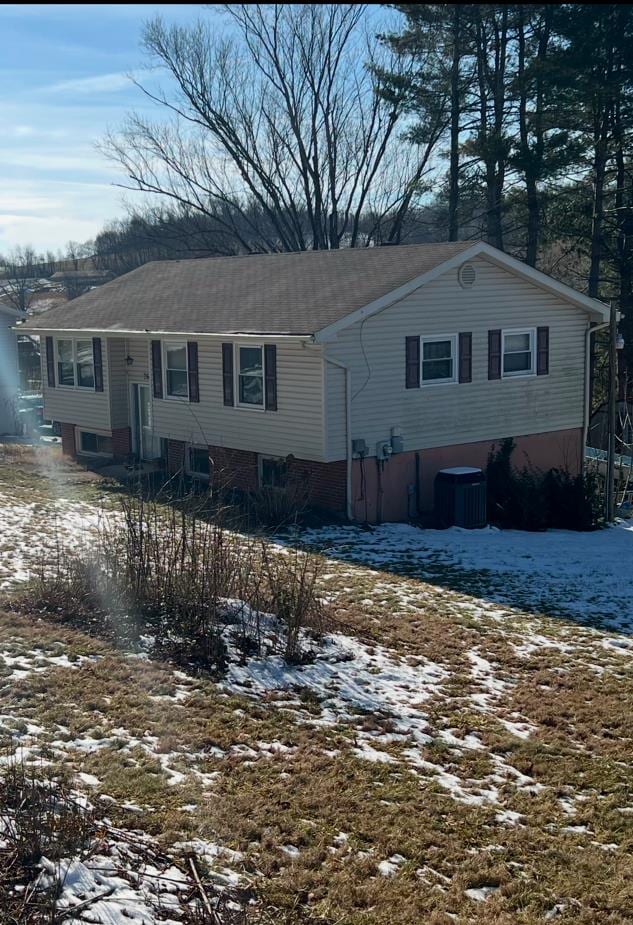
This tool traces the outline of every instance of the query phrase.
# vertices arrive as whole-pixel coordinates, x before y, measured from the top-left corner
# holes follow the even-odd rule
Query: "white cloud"
[[[74,93],[81,94],[108,93],[121,91],[130,88],[130,78],[126,73],[115,73],[105,74],[62,81],[46,87],[41,88],[40,92],[54,94]]]
[[[103,227],[104,223],[122,213],[121,190],[106,183],[86,183],[51,180],[46,184],[46,192],[42,192],[42,183],[16,180],[0,181],[0,253],[6,252],[18,244],[31,244],[38,250],[63,248],[67,240],[84,240],[94,237]]]

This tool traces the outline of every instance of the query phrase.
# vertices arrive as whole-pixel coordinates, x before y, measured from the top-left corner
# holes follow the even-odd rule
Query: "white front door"
[[[141,460],[148,460],[157,458],[160,454],[160,441],[153,433],[152,411],[149,385],[141,384],[132,385],[133,393],[133,411],[135,451]]]

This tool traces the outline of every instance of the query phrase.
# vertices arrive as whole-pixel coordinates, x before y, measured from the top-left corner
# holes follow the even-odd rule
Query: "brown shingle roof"
[[[448,243],[242,256],[154,262],[145,265],[46,313],[45,322],[48,329],[73,330],[223,333],[312,334],[423,274],[471,246],[473,242]],[[35,320],[26,326],[38,327]]]

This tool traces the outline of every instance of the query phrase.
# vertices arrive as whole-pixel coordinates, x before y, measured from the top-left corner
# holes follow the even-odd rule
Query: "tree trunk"
[[[449,197],[448,222],[448,241],[457,241],[459,233],[459,219],[458,215],[459,197],[459,142],[461,107],[460,78],[460,62],[461,52],[460,41],[461,35],[460,8],[459,4],[455,4],[453,11],[452,29],[453,47],[451,71],[451,110],[450,143]]]

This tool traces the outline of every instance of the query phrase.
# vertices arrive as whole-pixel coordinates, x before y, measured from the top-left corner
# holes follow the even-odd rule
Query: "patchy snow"
[[[369,530],[350,526],[303,531],[302,540],[320,547],[327,556],[346,561],[361,562],[372,568],[397,570],[404,574],[450,585],[452,576],[440,574],[443,569],[455,567],[466,572],[459,577],[467,580],[476,571],[473,592],[498,603],[520,606],[552,614],[558,613],[591,623],[602,624],[618,631],[631,632],[633,628],[633,571],[624,566],[633,559],[633,522],[621,522],[614,526],[594,533],[554,530],[538,533],[511,530],[503,531],[490,527],[478,530],[467,530],[455,527],[445,530],[422,529],[402,524],[386,524]]]
[[[104,824],[105,837],[96,842],[88,857],[63,859],[54,862],[44,858],[40,861],[41,872],[38,886],[44,888],[57,882],[61,884],[56,906],[58,916],[69,920],[99,923],[103,925],[153,925],[160,922],[164,925],[175,925],[187,919],[192,907],[192,896],[196,895],[191,872],[187,868],[184,856],[194,856],[198,865],[203,860],[206,867],[205,886],[219,895],[224,889],[238,886],[242,880],[239,875],[217,864],[226,852],[218,846],[200,840],[176,845],[170,854],[162,852],[155,841],[141,832],[129,832]],[[228,852],[238,860],[237,852]]]
[[[489,885],[485,885],[480,887],[467,889],[464,891],[466,896],[467,896],[472,900],[480,902],[484,901],[498,890],[498,886]]]
[[[399,854],[394,854],[389,859],[379,862],[378,866],[378,870],[381,875],[385,877],[393,877],[397,873],[399,868],[406,860],[406,858]]]
[[[59,499],[46,502],[19,503],[4,492],[0,492],[0,590],[5,590],[29,579],[35,573],[42,562],[53,559],[61,547],[72,547],[84,542],[103,520],[103,514],[86,502]]]
[[[235,658],[230,662],[224,687],[254,698],[271,691],[287,691],[296,693],[298,689],[307,689],[320,703],[321,715],[310,720],[317,724],[333,725],[342,722],[356,722],[360,713],[378,714],[388,720],[392,731],[421,742],[429,742],[428,719],[423,709],[425,701],[438,694],[449,674],[446,668],[434,662],[420,658],[413,664],[398,657],[396,653],[381,646],[367,646],[355,638],[338,633],[326,637],[318,644],[313,644],[314,661],[303,665],[290,665],[279,655],[255,657],[242,664]],[[370,760],[388,760],[381,751],[379,758],[373,748],[363,745],[359,751]],[[378,730],[377,737],[389,742]]]

